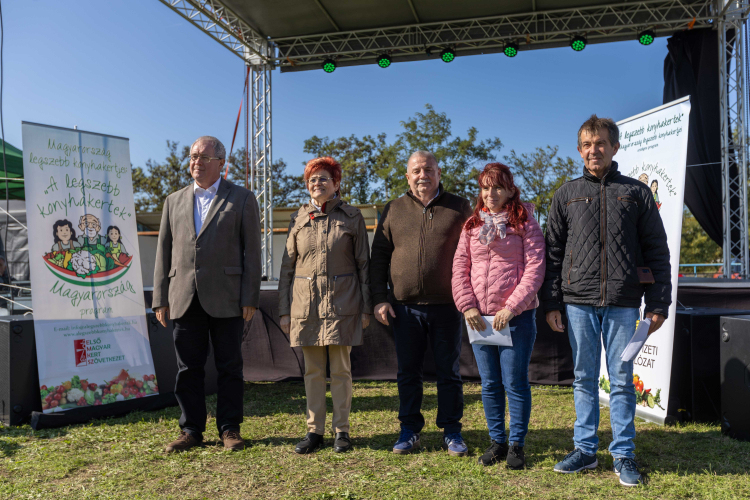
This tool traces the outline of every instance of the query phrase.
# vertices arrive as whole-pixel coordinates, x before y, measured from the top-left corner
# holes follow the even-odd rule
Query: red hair
[[[304,180],[307,181],[313,174],[323,170],[327,171],[331,176],[334,183],[340,183],[342,175],[341,164],[331,157],[327,156],[313,159],[307,162],[304,172]]]
[[[464,226],[464,230],[468,231],[483,224],[483,222],[479,214],[485,207],[481,192],[481,188],[485,188],[497,186],[504,188],[507,192],[513,190],[514,192],[506,202],[503,208],[508,210],[508,227],[516,227],[525,222],[528,218],[527,213],[520,200],[520,190],[514,185],[513,176],[508,166],[501,163],[496,162],[487,164],[478,177],[478,182],[480,189],[473,215],[467,221]]]

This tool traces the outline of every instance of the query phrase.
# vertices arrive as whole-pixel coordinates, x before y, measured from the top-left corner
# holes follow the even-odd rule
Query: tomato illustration
[[[643,381],[639,380],[635,385],[636,389],[638,392],[642,392],[643,390],[644,385]]]

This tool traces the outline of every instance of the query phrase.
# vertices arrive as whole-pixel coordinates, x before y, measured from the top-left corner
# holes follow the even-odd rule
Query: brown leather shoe
[[[244,441],[241,437],[239,431],[233,430],[228,430],[221,434],[221,439],[224,445],[224,448],[233,451],[240,451],[244,449],[245,445]]]
[[[187,450],[191,448],[200,444],[200,442],[193,435],[188,433],[182,430],[179,437],[174,441],[169,444],[166,448],[166,452],[169,453],[183,451]]]

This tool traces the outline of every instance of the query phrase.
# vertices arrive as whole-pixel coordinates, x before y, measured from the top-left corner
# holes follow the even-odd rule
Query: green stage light
[[[446,62],[447,63],[452,62],[455,58],[455,52],[451,49],[447,48],[442,51],[441,56],[442,61]]]
[[[639,33],[638,40],[643,45],[649,45],[653,43],[655,39],[655,32],[650,29]]]
[[[382,54],[378,56],[377,63],[379,67],[384,68],[385,68],[389,67],[392,61],[389,55],[385,54]]]
[[[509,42],[505,44],[504,51],[503,51],[506,56],[510,57],[514,57],[517,55],[518,51],[518,44],[513,42]]]
[[[322,68],[326,73],[330,73],[334,72],[337,66],[334,60],[332,59],[326,59],[323,63]]]
[[[587,41],[585,37],[580,35],[576,35],[572,40],[570,45],[573,50],[578,52],[583,50],[585,47],[587,43]]]

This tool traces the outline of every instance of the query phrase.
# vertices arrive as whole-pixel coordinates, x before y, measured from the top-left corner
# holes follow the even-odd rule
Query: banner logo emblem
[[[74,341],[75,359],[76,367],[81,366],[87,366],[87,355],[86,348],[85,339],[78,339]]]

